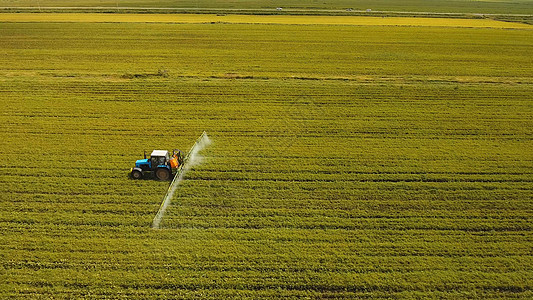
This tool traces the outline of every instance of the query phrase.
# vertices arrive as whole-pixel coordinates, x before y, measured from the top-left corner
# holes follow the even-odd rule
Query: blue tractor
[[[130,170],[130,176],[134,179],[141,179],[148,175],[162,181],[170,180],[177,171],[179,167],[183,164],[183,157],[180,150],[174,149],[171,156],[168,150],[154,150],[148,159],[146,156],[146,151],[144,155],[144,159],[136,160],[135,167]]]

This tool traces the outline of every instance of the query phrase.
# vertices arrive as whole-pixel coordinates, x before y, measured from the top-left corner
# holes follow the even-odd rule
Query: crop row
[[[6,70],[25,70],[30,65],[32,70],[63,76],[77,76],[85,74],[106,75],[140,74],[164,68],[180,75],[229,76],[289,77],[344,76],[372,75],[473,76],[516,76],[527,77],[531,74],[529,30],[504,30],[461,28],[394,28],[375,26],[303,26],[277,25],[219,24],[106,24],[75,23],[66,28],[60,24],[13,24],[5,23],[3,27],[3,54],[0,64],[6,66]]]

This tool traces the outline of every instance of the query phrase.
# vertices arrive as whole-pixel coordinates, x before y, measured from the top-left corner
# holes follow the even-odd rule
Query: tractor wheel
[[[134,179],[141,179],[143,176],[142,172],[138,170],[133,170],[131,173],[131,177]]]
[[[164,168],[158,168],[155,173],[157,178],[158,179],[164,181],[169,180],[170,178],[170,171],[168,169]]]

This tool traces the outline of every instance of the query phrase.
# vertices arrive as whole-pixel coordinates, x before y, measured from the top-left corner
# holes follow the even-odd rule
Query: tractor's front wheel
[[[158,168],[155,173],[157,178],[158,179],[164,181],[169,180],[171,174],[169,170],[165,168]]]
[[[133,170],[131,173],[131,177],[134,179],[141,179],[143,176],[142,172],[138,170]]]

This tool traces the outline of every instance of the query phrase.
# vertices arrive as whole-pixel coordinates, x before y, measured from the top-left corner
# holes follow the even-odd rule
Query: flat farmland
[[[89,23],[26,22],[1,22],[0,67],[0,208],[0,297],[5,298],[284,298],[532,298],[533,137],[533,28],[479,28],[432,26],[253,24]],[[163,219],[160,231],[149,228],[169,183],[147,180],[131,181],[126,174],[144,150],[181,148],[186,151],[204,129],[214,142],[202,153],[202,162],[187,173]]]
[[[252,24],[303,25],[344,25],[363,26],[367,25],[378,26],[406,26],[429,27],[453,27],[519,29],[531,29],[532,25],[515,22],[506,22],[490,19],[437,18],[433,17],[389,17],[351,16],[275,15],[250,15],[228,14],[181,14],[133,13],[8,13],[0,13],[0,22],[26,22],[79,23],[160,23],[189,24],[214,23],[237,24]]]
[[[312,1],[290,0],[221,0],[217,1],[205,0],[41,0],[37,1],[31,0],[0,0],[0,8],[29,7],[78,8],[133,8],[174,9],[188,9],[194,11],[203,11],[207,8],[225,10],[259,10],[265,12],[271,12],[280,7],[287,11],[305,11],[344,10],[350,8],[357,10],[364,10],[369,9],[385,11],[461,13],[529,14],[533,13],[532,0],[513,0],[507,1],[485,0],[451,0],[447,1],[431,0],[360,0],[356,1],[348,0],[332,0]]]

